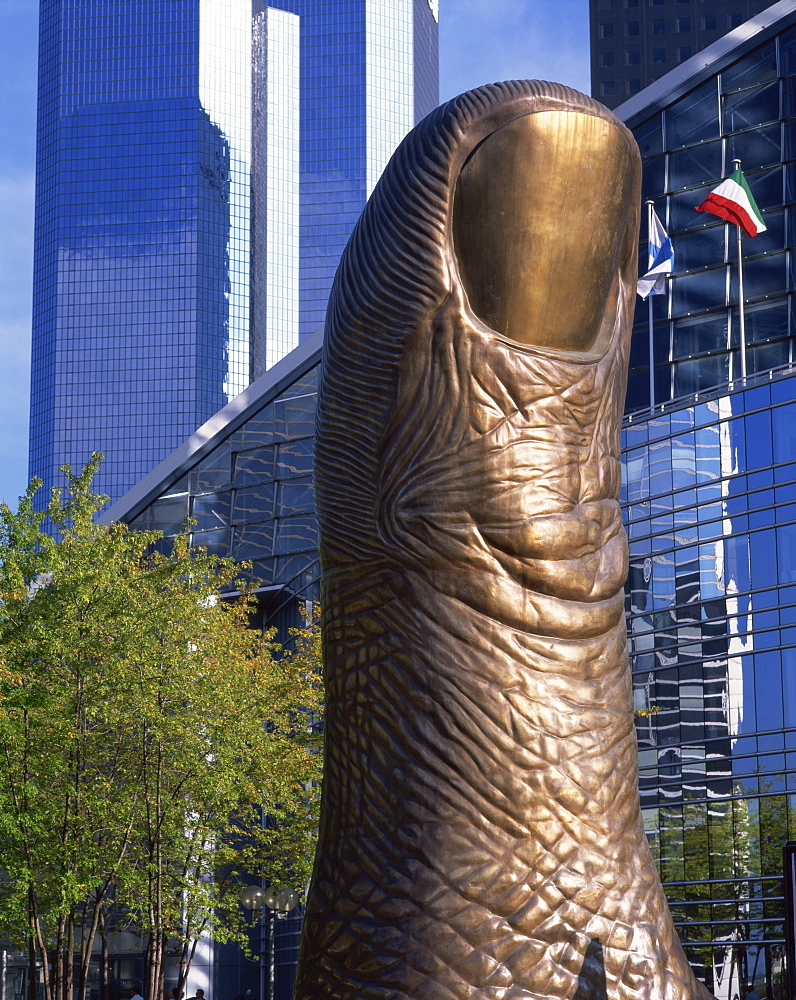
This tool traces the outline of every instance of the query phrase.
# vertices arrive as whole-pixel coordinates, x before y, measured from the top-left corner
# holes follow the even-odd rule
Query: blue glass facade
[[[751,377],[746,389],[719,390],[657,414],[627,421],[623,433],[623,505],[630,541],[630,574],[627,587],[629,637],[636,709],[651,713],[638,719],[642,804],[646,829],[688,956],[717,998],[733,1000],[750,981],[761,998],[785,997],[783,978],[784,931],[782,845],[796,836],[796,475],[796,375],[786,374]]]
[[[394,148],[410,128],[438,104],[438,40],[436,10],[427,0],[273,0],[272,6],[299,15],[301,20],[300,261],[300,338],[307,337],[323,325],[328,295],[340,255],[373,187]]]
[[[248,90],[240,93],[234,66],[239,59],[251,63],[251,6],[227,4],[210,19],[201,0],[176,4],[150,0],[131,3],[46,0],[41,5],[40,78],[34,292],[31,472],[53,486],[60,463],[82,466],[93,449],[107,453],[98,486],[117,497],[249,381],[248,257],[250,104]]]
[[[656,404],[737,379],[740,374],[736,227],[695,209],[721,178],[732,172],[732,159],[738,158],[769,229],[743,243],[748,373],[765,371],[794,361],[794,299],[792,291],[796,252],[796,13],[790,11],[766,32],[727,52],[715,68],[709,66],[709,48],[703,53],[709,67],[686,80],[667,98],[645,104],[645,93],[638,95],[641,111],[631,101],[616,110],[636,136],[643,156],[643,197],[655,201],[655,210],[671,236],[675,251],[675,272],[664,295],[653,296]],[[633,411],[649,406],[648,306],[639,299],[635,317],[627,408]],[[646,230],[639,250],[642,263],[647,261]],[[649,95],[680,71],[676,70],[647,91]]]
[[[437,105],[436,20],[429,0],[293,0],[268,7],[259,0],[41,0],[41,15],[30,469],[48,488],[59,483],[62,463],[81,468],[94,449],[106,453],[96,486],[116,500],[250,381],[322,323],[329,288],[343,246],[387,157],[416,119]]]
[[[229,428],[219,441],[182,469],[172,483],[161,486],[157,496],[129,521],[134,526],[162,531],[167,540],[177,534],[190,517],[195,521],[190,542],[214,554],[251,563],[250,573],[265,593],[282,594],[285,606],[296,612],[295,599],[317,600],[317,530],[312,479],[312,461],[319,355],[317,351],[303,369],[297,369],[289,384],[268,393],[246,411],[245,419],[238,427]]]
[[[639,301],[634,324],[626,420],[623,430],[623,506],[630,542],[627,614],[640,755],[642,806],[646,829],[685,948],[699,975],[720,1000],[743,999],[747,982],[766,1000],[786,996],[783,959],[785,937],[781,846],[796,835],[796,617],[796,470],[793,277],[796,258],[796,3],[780,3],[757,16],[758,30],[738,29],[616,110],[635,133],[643,156],[644,190],[673,239],[676,266],[665,295],[653,297],[655,409],[649,410],[648,304]],[[733,158],[739,158],[769,230],[743,243],[748,378],[741,378],[736,228],[694,208],[731,168]]]

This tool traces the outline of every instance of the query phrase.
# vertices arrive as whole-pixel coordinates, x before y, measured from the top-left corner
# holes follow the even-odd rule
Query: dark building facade
[[[737,247],[737,228],[695,208],[739,160],[768,227],[764,233],[742,241],[748,373],[767,371],[794,361],[794,305],[793,279],[796,255],[796,8],[790,0],[781,1],[616,109],[639,142],[643,166],[643,199],[653,199],[656,212],[673,240],[675,269],[664,294],[652,296],[655,403],[660,403],[729,382],[740,376]],[[627,404],[630,412],[650,406],[649,304],[638,298],[635,316]],[[640,256],[643,265],[647,260],[646,226],[642,225]]]
[[[770,0],[589,0],[591,68],[591,94],[612,109],[703,49],[711,43],[770,5]]]
[[[630,572],[627,588],[628,627],[635,707],[646,714],[638,718],[641,799],[645,828],[686,953],[700,977],[719,1000],[745,996],[744,983],[753,983],[758,996],[767,1000],[787,997],[784,976],[785,923],[781,847],[796,836],[796,399],[796,377],[791,370],[750,376],[745,383],[673,402],[652,415],[627,419],[623,431],[623,510],[630,541]]]

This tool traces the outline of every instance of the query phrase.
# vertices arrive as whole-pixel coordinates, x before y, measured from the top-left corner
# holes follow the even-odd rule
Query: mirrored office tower
[[[438,0],[272,0],[274,6],[301,16],[301,104],[300,337],[307,337],[323,325],[330,284],[349,234],[393,150],[410,128],[438,104]]]
[[[59,483],[62,463],[80,468],[95,449],[106,456],[96,485],[115,500],[232,397],[322,322],[328,288],[342,248],[377,176],[401,136],[437,102],[436,17],[429,0],[309,0],[270,7],[258,0],[41,0],[30,471],[49,487]]]

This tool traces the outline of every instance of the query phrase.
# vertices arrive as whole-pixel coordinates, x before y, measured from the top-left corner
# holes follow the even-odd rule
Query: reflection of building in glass
[[[636,708],[658,710],[639,720],[642,802],[647,830],[686,949],[717,997],[732,999],[748,976],[767,997],[780,996],[783,937],[781,845],[796,834],[792,794],[796,783],[796,465],[796,377],[787,373],[750,378],[748,388],[721,389],[625,425],[623,500],[630,539],[629,632]]]
[[[94,449],[107,455],[96,485],[116,499],[209,417],[322,322],[328,290],[341,250],[386,160],[405,132],[437,103],[437,24],[429,0],[285,0],[268,8],[264,0],[188,0],[178,3],[42,0],[41,15],[30,472],[55,486],[62,463],[81,468]]]
[[[644,164],[643,197],[652,199],[674,242],[676,271],[666,294],[653,298],[657,410],[649,412],[648,308],[639,301],[633,335],[624,447],[623,501],[630,542],[630,572],[627,589],[629,636],[636,708],[651,713],[638,718],[642,803],[647,831],[688,955],[717,998],[733,1000],[750,980],[768,1000],[783,995],[782,843],[796,835],[792,794],[796,784],[796,635],[791,628],[795,615],[796,442],[792,271],[796,234],[796,1],[782,0],[616,109],[638,138]],[[749,380],[740,382],[735,228],[694,210],[738,157],[764,214],[769,231],[744,243]],[[646,261],[645,231],[640,252]]]
[[[769,230],[743,242],[748,372],[765,371],[793,361],[792,253],[796,243],[793,202],[796,195],[796,4],[782,0],[751,22],[765,26],[753,33],[746,24],[708,48],[617,109],[638,140],[644,164],[643,197],[654,199],[656,211],[674,241],[676,271],[667,294],[653,297],[655,353],[655,402],[660,402],[723,383],[740,375],[735,227],[694,209],[739,158]],[[628,409],[649,406],[648,307],[639,300],[634,330]],[[646,242],[641,249],[646,261]]]
[[[251,575],[260,582],[260,593],[287,609],[284,620],[299,623],[297,601],[317,600],[317,531],[312,480],[312,456],[321,336],[319,332],[267,372],[196,432],[104,515],[102,520],[122,520],[137,527],[162,531],[167,539],[176,535],[189,518],[193,519],[192,544],[204,546],[210,553],[251,563]]]

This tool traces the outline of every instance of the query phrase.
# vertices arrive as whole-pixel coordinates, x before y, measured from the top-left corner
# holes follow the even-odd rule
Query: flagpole
[[[654,409],[655,403],[654,362],[654,339],[652,294],[647,294],[648,310],[648,329],[649,351],[649,380],[650,402],[650,410]],[[646,202],[648,213],[648,246],[651,239],[653,210],[654,201],[649,198]]]
[[[737,225],[737,234],[738,272],[739,304],[739,325],[740,339],[741,373],[742,379],[745,380],[747,374],[746,357],[745,312],[743,280],[742,247],[742,233],[740,225]],[[740,159],[734,159],[733,164],[734,170],[742,168]]]

